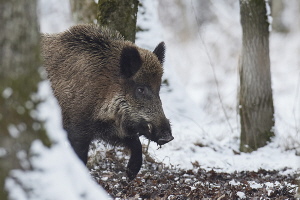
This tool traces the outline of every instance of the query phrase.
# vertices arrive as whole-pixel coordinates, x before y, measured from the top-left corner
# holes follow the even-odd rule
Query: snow
[[[241,199],[245,199],[246,197],[245,193],[241,192],[237,192],[237,196]]]
[[[248,181],[248,183],[252,189],[258,189],[263,187],[263,184],[256,183],[255,181]]]
[[[20,135],[20,132],[16,126],[12,124],[9,124],[8,126],[8,130],[11,137],[16,138]]]
[[[200,25],[197,15],[197,7],[189,1],[185,2],[187,11],[185,29],[189,28],[194,31],[186,36],[178,34],[175,28],[180,25],[176,21],[169,25],[161,13],[176,8],[176,4],[170,4],[170,7],[161,7],[161,1],[153,0],[142,0],[144,10],[140,9],[138,16],[138,25],[148,30],[137,34],[137,45],[152,50],[160,41],[165,41],[167,47],[164,79],[168,80],[169,86],[162,86],[161,96],[166,116],[170,119],[175,139],[158,150],[156,144],[151,143],[149,151],[152,156],[165,164],[188,169],[193,167],[192,163],[198,162],[201,167],[208,170],[212,169],[223,172],[230,172],[247,170],[256,171],[260,169],[273,170],[280,170],[285,169],[283,173],[294,173],[299,171],[300,157],[295,154],[300,152],[300,136],[299,132],[300,124],[300,83],[299,52],[300,48],[299,27],[295,25],[299,7],[296,0],[290,0],[283,14],[284,21],[290,28],[290,32],[285,34],[272,33],[270,37],[270,50],[272,83],[275,111],[275,138],[266,146],[250,154],[239,153],[239,133],[240,129],[237,105],[238,72],[237,67],[241,46],[241,29],[239,19],[239,8],[238,1],[226,1],[211,0],[213,16],[210,23],[203,24],[196,30],[195,26]],[[6,186],[9,190],[10,198],[19,200],[24,199],[109,199],[108,195],[92,180],[85,166],[77,159],[68,143],[66,134],[62,128],[60,110],[56,100],[53,96],[48,81],[42,81],[39,86],[39,96],[46,100],[39,108],[38,116],[46,121],[46,126],[50,139],[55,142],[49,150],[36,140],[31,147],[33,168],[39,169],[33,172],[13,171],[10,178],[6,180]],[[53,33],[63,31],[73,25],[68,0],[39,0],[39,10],[41,33]],[[14,177],[33,192],[27,196],[22,190]],[[242,199],[246,197],[243,192],[236,193]],[[9,96],[11,92],[7,89],[2,95]],[[230,184],[240,184],[233,179]],[[276,187],[265,182],[266,187]],[[0,150],[0,155],[5,154],[5,150]],[[146,139],[142,139],[144,144],[148,143]],[[256,187],[255,182],[251,187]]]
[[[13,93],[13,92],[12,88],[8,87],[4,89],[2,93],[2,97],[6,99],[8,99]]]
[[[7,153],[6,149],[4,148],[0,148],[0,158],[5,156]]]
[[[229,181],[229,184],[233,186],[240,185],[240,182],[237,181],[233,179],[234,180]]]
[[[268,30],[271,32],[272,30],[272,25],[273,19],[271,13],[271,8],[269,0],[266,0],[265,2],[266,6],[267,18],[267,20],[269,24]]]
[[[298,36],[300,31],[293,26],[289,34],[284,35],[279,33],[272,33],[270,39],[270,52],[273,94],[275,107],[275,131],[276,137],[266,146],[252,153],[235,153],[239,151],[239,117],[236,110],[237,102],[238,73],[237,68],[241,45],[241,29],[239,19],[239,6],[237,1],[230,4],[220,1],[212,1],[215,16],[215,20],[199,29],[195,35],[188,40],[183,42],[178,38],[182,36],[172,34],[172,28],[170,24],[161,25],[168,20],[153,15],[155,9],[162,9],[164,13],[166,8],[162,8],[155,2],[144,0],[145,5],[150,10],[147,23],[137,20],[140,25],[156,35],[139,33],[137,44],[143,47],[155,46],[156,37],[162,35],[167,47],[167,51],[165,67],[165,77],[168,81],[170,86],[162,89],[161,96],[166,116],[170,118],[175,139],[158,150],[155,144],[151,143],[149,151],[157,160],[183,168],[192,168],[192,163],[197,161],[202,168],[225,172],[230,172],[247,170],[256,171],[261,168],[269,170],[280,170],[287,168],[284,173],[292,173],[299,170],[300,158],[295,154],[299,152],[299,101],[299,61],[298,57],[300,41]],[[188,7],[190,15],[188,19],[191,24],[199,24],[195,10]],[[285,10],[293,10],[295,17],[297,13],[294,8],[296,1],[292,1]],[[287,20],[290,24],[292,19],[290,15]],[[285,15],[292,14],[285,11]]]
[[[32,153],[38,154],[32,158],[34,168],[35,166],[35,171],[31,172],[23,172],[19,170],[13,171],[11,174],[12,178],[7,179],[7,187],[11,188],[10,199],[34,199],[38,200],[45,199],[75,199],[99,199],[97,198],[109,199],[109,197],[89,176],[88,170],[79,162],[71,150],[65,149],[58,144],[50,149],[45,148],[39,141],[35,141],[32,147]],[[18,186],[21,181],[26,189],[32,191],[26,194]],[[18,183],[14,182],[17,176]]]

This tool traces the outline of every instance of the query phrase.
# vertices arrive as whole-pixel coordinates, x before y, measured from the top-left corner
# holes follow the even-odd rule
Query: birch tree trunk
[[[109,27],[111,29],[119,31],[124,37],[125,39],[130,41],[135,42],[136,26],[137,14],[139,1],[137,0],[99,0],[98,5],[98,14],[97,21],[98,19],[98,24]]]
[[[38,72],[38,67],[40,66],[39,47],[39,40],[40,36],[38,30],[38,26],[36,10],[36,0],[0,0],[0,93],[0,184],[0,200],[6,200],[8,197],[5,188],[5,179],[9,176],[11,171],[15,169],[27,170],[31,170],[30,160],[28,160],[29,154],[29,149],[33,140],[40,138],[43,141],[48,141],[47,137],[43,128],[43,124],[35,119],[34,114],[34,110],[38,102],[32,97],[37,90],[37,84],[40,80],[40,76]]]
[[[239,101],[241,128],[241,137],[240,150],[244,152],[252,152],[260,147],[265,146],[272,136],[274,136],[272,129],[274,125],[274,112],[271,82],[269,48],[269,24],[267,20],[266,6],[266,2],[262,0],[240,0],[240,10],[242,30],[243,37],[242,52],[240,63],[240,73],[239,71],[240,81]]]

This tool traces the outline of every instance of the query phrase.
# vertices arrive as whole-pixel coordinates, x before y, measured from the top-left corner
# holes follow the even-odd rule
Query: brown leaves
[[[207,171],[199,167],[199,163],[193,165],[194,169],[185,170],[174,167],[167,167],[162,164],[157,162],[148,155],[144,155],[144,162],[141,171],[133,181],[129,182],[125,174],[125,167],[128,160],[123,157],[117,156],[117,151],[124,151],[121,149],[115,149],[101,155],[106,155],[92,166],[91,174],[100,185],[110,194],[114,197],[120,199],[137,199],[139,198],[146,199],[218,199],[222,200],[229,199],[249,199],[255,197],[265,199],[293,199],[296,191],[296,175],[291,175],[283,176],[277,171],[267,171],[262,169],[257,172],[236,172],[231,174],[225,173],[220,173],[213,170]]]

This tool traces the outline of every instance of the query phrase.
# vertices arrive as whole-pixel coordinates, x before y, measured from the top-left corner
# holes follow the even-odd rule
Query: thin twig
[[[229,121],[229,119],[228,115],[224,106],[224,104],[221,97],[219,89],[219,85],[216,74],[213,64],[212,60],[207,47],[199,31],[197,31],[199,38],[200,39],[205,51],[207,57],[209,61],[209,65],[210,65],[212,70],[215,83],[217,91],[218,98],[220,102],[222,109],[223,112],[225,116],[226,120],[231,132],[233,133],[234,132],[231,124]],[[195,8],[193,4],[193,1],[191,1],[191,3],[195,17],[198,27],[200,27],[199,19],[198,18],[196,14]]]
[[[298,122],[296,115],[296,109],[297,105],[296,105],[299,101],[296,100],[299,98],[300,80],[300,74],[299,74],[297,83],[296,92],[294,103],[293,108],[293,115],[295,122],[296,133],[298,134],[299,131]]]

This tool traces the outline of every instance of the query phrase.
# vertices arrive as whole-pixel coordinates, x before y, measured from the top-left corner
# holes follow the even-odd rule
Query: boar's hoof
[[[137,160],[130,159],[130,160],[127,166],[126,173],[130,181],[134,179],[138,173],[141,167],[142,163],[142,156],[140,161],[139,159]]]
[[[171,135],[167,135],[169,136],[166,136],[157,140],[159,141],[157,142],[159,145],[163,145],[173,140],[175,138]]]
[[[134,171],[129,169],[128,167],[126,170],[126,175],[127,173],[128,178],[130,181],[134,179],[136,176],[138,172],[139,171]]]

